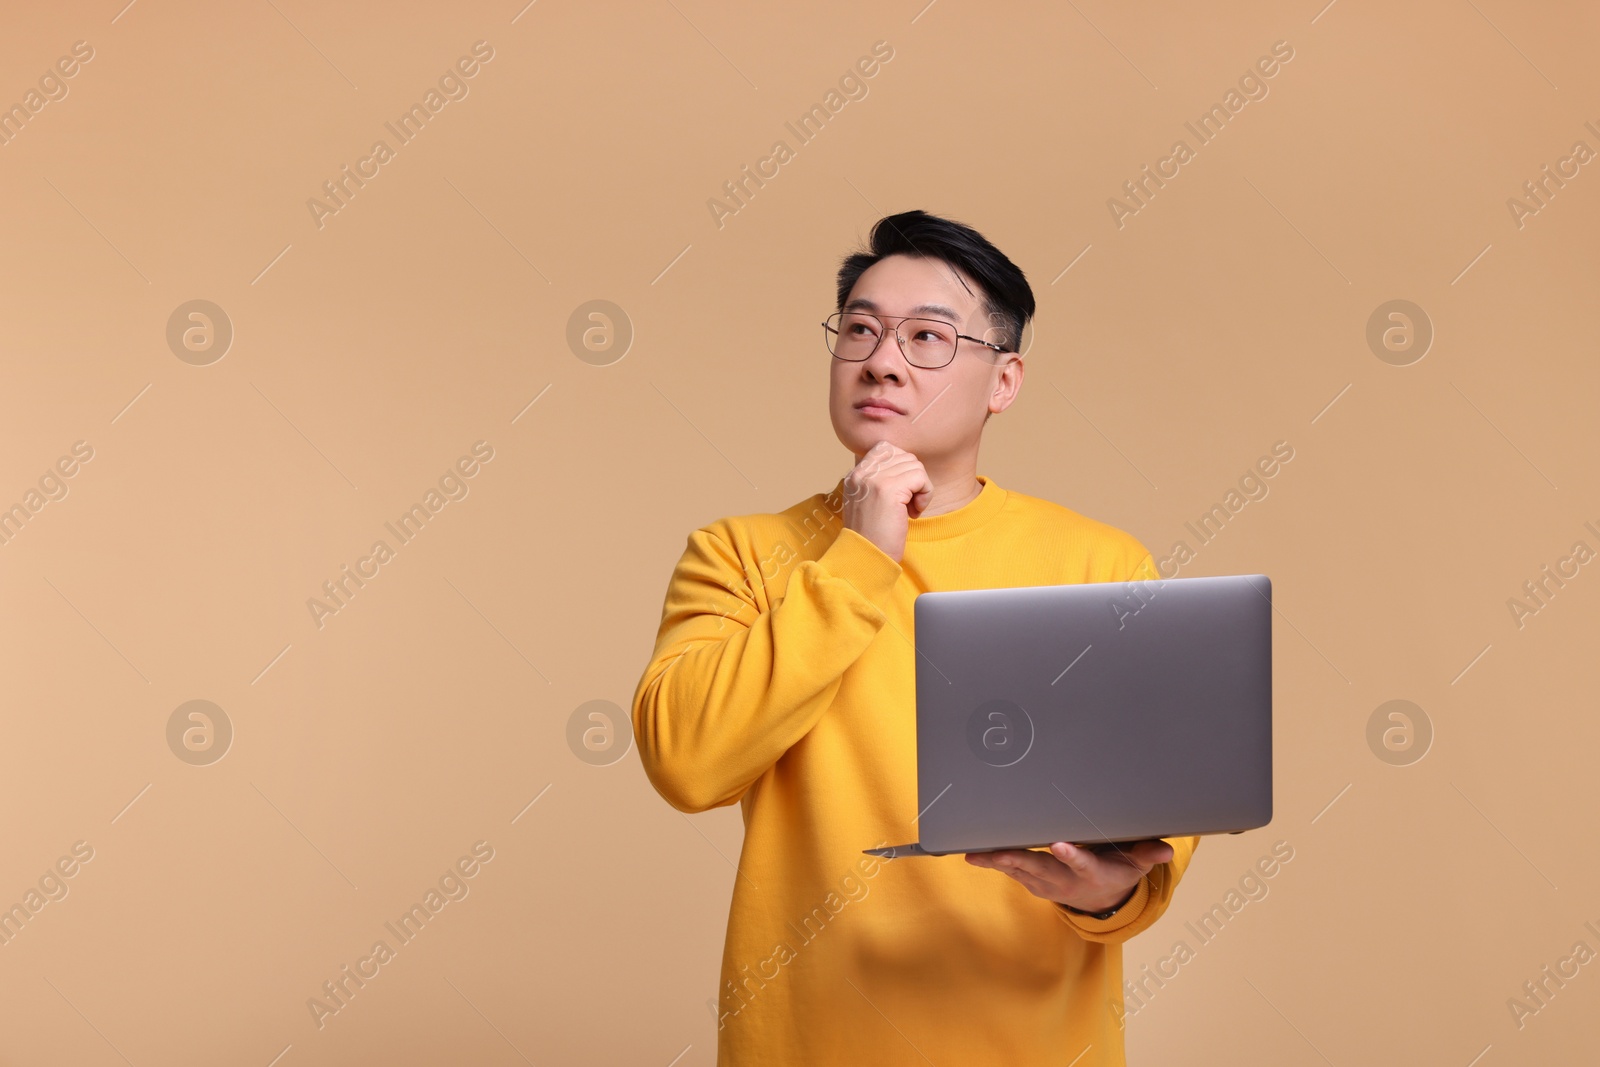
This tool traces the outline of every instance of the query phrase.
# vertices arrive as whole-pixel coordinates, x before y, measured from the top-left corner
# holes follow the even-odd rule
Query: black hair
[[[917,209],[881,218],[872,228],[868,249],[846,256],[837,275],[837,309],[841,311],[861,273],[884,257],[896,254],[943,260],[976,281],[982,289],[982,309],[994,329],[977,335],[1002,346],[1009,352],[1020,352],[1023,330],[1037,309],[1033,292],[1023,272],[980,233],[957,221]]]

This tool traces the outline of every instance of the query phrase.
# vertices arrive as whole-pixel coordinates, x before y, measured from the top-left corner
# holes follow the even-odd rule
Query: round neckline
[[[923,542],[943,540],[970,532],[994,517],[1005,505],[1009,493],[985,475],[977,473],[976,477],[983,487],[977,495],[959,508],[939,514],[908,519],[907,542]],[[842,476],[829,499],[840,500],[844,495]]]

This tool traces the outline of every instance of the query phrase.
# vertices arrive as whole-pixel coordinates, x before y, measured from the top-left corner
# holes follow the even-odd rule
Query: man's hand
[[[857,531],[897,562],[903,559],[909,519],[920,515],[930,501],[934,486],[918,457],[884,440],[874,444],[844,479],[843,526]]]
[[[1104,844],[1086,848],[1058,841],[1045,850],[1021,849],[966,854],[966,860],[973,865],[1001,870],[1010,875],[1036,896],[1088,912],[1104,911],[1119,904],[1151,868],[1173,858],[1174,849],[1160,838],[1137,841],[1129,845]]]

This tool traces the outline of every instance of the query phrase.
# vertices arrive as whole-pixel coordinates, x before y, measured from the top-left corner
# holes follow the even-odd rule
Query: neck
[[[956,510],[969,503],[979,495],[982,489],[982,483],[978,482],[975,473],[970,473],[965,476],[941,481],[930,473],[930,477],[934,477],[935,489],[927,507],[922,511],[919,517],[927,517]]]

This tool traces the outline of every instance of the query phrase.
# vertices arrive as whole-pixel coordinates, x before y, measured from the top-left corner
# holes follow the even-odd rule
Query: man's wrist
[[[1108,919],[1133,899],[1137,892],[1138,884],[1136,882],[1120,900],[1107,908],[1098,910],[1088,909],[1082,909],[1063,903],[1059,905],[1071,913],[1097,919]]]

